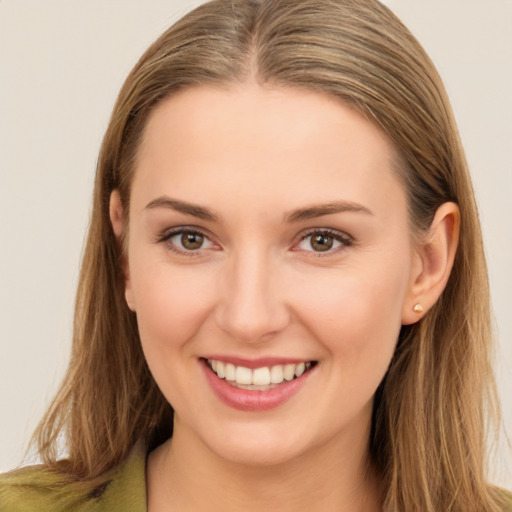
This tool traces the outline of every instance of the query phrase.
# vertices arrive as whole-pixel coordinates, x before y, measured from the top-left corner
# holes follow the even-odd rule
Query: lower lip
[[[291,381],[284,382],[270,389],[262,391],[240,389],[231,385],[224,379],[218,377],[205,362],[201,362],[208,382],[219,399],[227,405],[238,410],[255,412],[268,410],[278,407],[283,404],[296,394],[304,386],[313,370],[311,369],[307,371],[301,376]]]

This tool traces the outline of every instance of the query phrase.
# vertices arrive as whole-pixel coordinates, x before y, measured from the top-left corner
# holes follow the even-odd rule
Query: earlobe
[[[414,323],[421,319],[439,298],[447,284],[453,265],[458,244],[460,221],[460,214],[458,206],[452,202],[448,202],[441,205],[437,210],[428,233],[418,242],[415,257],[416,263],[413,267],[408,294],[404,303],[402,313],[402,324],[406,325]]]
[[[110,198],[109,211],[110,219],[113,231],[118,241],[121,251],[123,251],[121,258],[122,269],[124,277],[125,287],[125,299],[128,306],[132,311],[135,311],[130,276],[129,266],[126,254],[124,254],[123,242],[124,224],[123,208],[119,191],[115,189],[111,194]]]

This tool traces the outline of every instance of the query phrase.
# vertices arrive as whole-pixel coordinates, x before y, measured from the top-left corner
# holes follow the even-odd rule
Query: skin
[[[389,365],[401,325],[417,321],[422,316],[411,309],[419,301],[427,312],[446,284],[455,251],[458,226],[458,208],[449,202],[440,208],[429,232],[418,238],[410,232],[405,189],[393,169],[395,150],[383,133],[348,106],[316,92],[249,85],[227,88],[196,87],[181,92],[160,104],[150,116],[139,152],[131,193],[128,229],[125,225],[118,193],[111,194],[111,220],[117,236],[129,229],[125,267],[127,304],[137,315],[143,349],[154,378],[175,411],[175,436],[151,454],[148,461],[148,505],[150,512],[177,510],[280,510],[367,511],[380,510],[381,497],[378,478],[373,472],[367,456],[373,396]],[[212,353],[249,358],[286,357],[318,361],[306,384],[284,404],[267,411],[240,411],[220,402],[207,382],[200,358]],[[203,245],[196,249],[182,247],[182,234],[192,227],[203,234]],[[324,252],[312,243],[311,232],[324,234],[334,247]],[[200,207],[177,212],[175,200]],[[335,204],[336,212],[310,208]]]

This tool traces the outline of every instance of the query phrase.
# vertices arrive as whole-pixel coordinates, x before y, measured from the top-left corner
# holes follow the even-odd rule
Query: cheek
[[[141,339],[145,350],[169,351],[178,348],[195,335],[209,313],[209,308],[211,304],[211,285],[208,273],[196,268],[175,268],[163,261],[157,261],[152,264],[142,258],[134,257],[130,266],[131,274],[131,285]]]
[[[315,331],[315,336],[323,345],[329,354],[324,363],[329,377],[326,382],[325,392],[320,399],[320,404],[325,410],[332,411],[333,423],[339,424],[348,421],[347,418],[357,418],[361,415],[369,414],[375,393],[387,371],[395,350],[401,324],[399,304],[393,304],[391,300],[382,300],[381,292],[390,299],[389,290],[375,285],[363,286],[360,280],[346,279],[340,288],[330,294],[329,301],[310,309],[313,317],[309,323]],[[333,409],[332,397],[336,397],[336,404]]]
[[[136,306],[137,321],[142,348],[147,362],[154,379],[169,403],[177,410],[188,410],[187,403],[193,403],[192,397],[187,394],[186,384],[197,369],[197,362],[194,341],[209,314],[211,303],[211,288],[206,282],[207,277],[196,268],[193,273],[187,270],[173,268],[165,262],[156,262],[150,266],[146,260],[143,266],[137,266],[137,258],[134,258],[131,267],[133,271],[131,284]]]
[[[294,296],[301,297],[302,302],[297,309],[302,311],[302,321],[331,355],[333,364],[342,369],[348,385],[358,386],[362,380],[375,380],[371,386],[377,385],[385,373],[392,357],[401,327],[401,315],[403,302],[406,296],[408,280],[404,273],[404,266],[407,262],[400,264],[394,264],[367,266],[359,268],[343,269],[330,276],[325,275],[315,280],[309,280],[302,292],[296,291]]]

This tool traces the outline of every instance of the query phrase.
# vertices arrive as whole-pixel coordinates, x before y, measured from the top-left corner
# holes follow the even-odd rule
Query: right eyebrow
[[[210,210],[204,207],[191,203],[171,198],[167,196],[161,196],[151,201],[146,205],[145,209],[166,208],[170,209],[205,220],[213,222],[218,221],[218,217]]]

